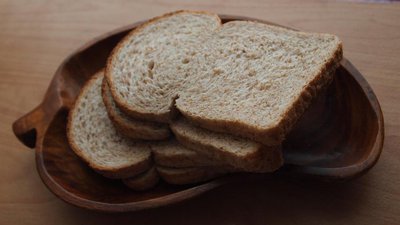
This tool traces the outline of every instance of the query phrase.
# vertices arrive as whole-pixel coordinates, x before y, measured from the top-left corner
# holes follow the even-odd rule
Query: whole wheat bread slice
[[[224,162],[233,167],[246,172],[271,172],[276,170],[283,165],[283,158],[280,146],[266,146],[247,139],[233,136],[229,134],[214,132],[195,126],[184,119],[180,119],[171,123],[171,128],[177,139],[181,144],[187,147],[218,161]]]
[[[153,122],[149,122],[137,120],[128,116],[124,113],[116,106],[111,94],[105,78],[102,84],[102,97],[108,114],[110,119],[113,123],[116,129],[123,135],[133,139],[148,140],[160,140],[167,139],[171,134],[168,125],[160,123]]]
[[[201,12],[178,11],[153,19],[132,31],[118,44],[109,58],[106,69],[106,77],[116,104],[125,112],[136,118],[169,123],[178,110],[187,118],[198,125],[209,130],[224,132],[252,139],[267,145],[276,145],[280,143],[320,90],[327,86],[332,79],[332,72],[337,68],[342,57],[342,46],[340,41],[335,35],[298,32],[283,28],[250,21],[232,21],[222,25],[217,15]]]
[[[190,75],[176,74],[174,61],[183,61],[185,67],[190,66],[181,56],[184,53],[196,54],[193,46],[200,43],[200,39],[204,39],[202,34],[209,33],[219,27],[220,19],[217,15],[203,12],[193,13],[188,13],[181,11],[155,18],[138,27],[120,42],[118,44],[111,54],[107,63],[106,70],[106,76],[113,98],[121,110],[133,117],[140,119],[144,119],[167,123],[173,113],[171,110],[173,103],[172,99],[176,97],[175,93],[170,92],[171,89],[179,90],[183,84],[182,77]],[[168,60],[172,63],[159,68],[159,66],[162,59]],[[165,70],[169,76],[162,77],[158,76],[159,69]],[[148,97],[140,96],[135,97],[136,93],[141,95],[144,94]],[[172,28],[179,31],[177,36]],[[125,61],[123,60],[129,57],[131,60]],[[136,48],[129,48],[132,44]],[[131,37],[137,37],[135,40]]]
[[[213,179],[231,172],[230,170],[225,168],[211,167],[200,167],[178,168],[172,168],[160,166],[157,166],[157,170],[161,178],[168,183],[178,185],[190,184],[202,182]]]
[[[125,185],[134,190],[139,191],[144,191],[152,188],[158,184],[159,180],[159,176],[155,166],[153,167],[148,170],[134,177],[125,179],[122,180]]]
[[[180,144],[175,140],[169,140],[171,141],[166,141],[152,144],[151,147],[153,154],[153,159],[157,165],[166,167],[175,168],[198,167],[229,167],[224,160],[217,160],[214,158],[208,157],[201,153],[188,148]]]
[[[151,148],[146,144],[138,142],[134,142],[119,135],[109,119],[101,96],[101,86],[104,75],[100,72],[96,74],[85,84],[70,111],[68,120],[67,131],[68,141],[73,151],[91,167],[98,172],[109,178],[128,178],[139,174],[150,168],[151,164]]]

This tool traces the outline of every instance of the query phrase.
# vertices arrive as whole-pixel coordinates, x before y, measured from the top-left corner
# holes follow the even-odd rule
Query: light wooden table
[[[400,224],[400,35],[400,4],[370,4],[339,2],[299,1],[295,4],[281,1],[239,1],[209,0],[201,2],[177,0],[168,2],[143,0],[114,2],[94,0],[76,1],[8,1],[0,0],[0,125],[0,224],[115,224],[119,223],[134,224],[372,224]],[[220,13],[256,17],[307,31],[327,32],[337,34],[344,41],[344,54],[365,76],[380,100],[385,117],[386,137],[383,153],[378,163],[369,173],[353,182],[335,185],[283,180],[261,183],[253,190],[242,184],[223,187],[182,204],[143,212],[111,215],[91,212],[73,207],[54,197],[42,183],[35,169],[34,152],[17,141],[11,130],[11,123],[39,103],[57,66],[71,52],[94,37],[121,26],[170,11],[183,8],[214,11]]]

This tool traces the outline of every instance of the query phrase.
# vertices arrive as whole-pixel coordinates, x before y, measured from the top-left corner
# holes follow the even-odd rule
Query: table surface
[[[169,1],[103,1],[95,0],[73,1],[11,1],[0,0],[0,145],[2,155],[0,159],[0,224],[108,224],[112,223],[131,224],[324,224],[400,224],[400,58],[400,3],[367,3],[304,1],[297,5],[288,1],[241,1],[209,0],[200,2],[179,0]],[[248,16],[263,19],[307,31],[325,32],[337,34],[344,42],[344,54],[368,80],[380,101],[384,113],[386,134],[383,153],[377,165],[364,176],[351,182],[339,184],[329,184],[279,179],[262,182],[256,185],[238,184],[223,187],[181,204],[134,213],[114,214],[103,214],[73,207],[56,198],[41,181],[35,169],[34,152],[21,144],[13,135],[11,127],[12,122],[36,106],[41,100],[56,68],[67,55],[92,38],[124,25],[182,8],[213,11],[218,13]]]

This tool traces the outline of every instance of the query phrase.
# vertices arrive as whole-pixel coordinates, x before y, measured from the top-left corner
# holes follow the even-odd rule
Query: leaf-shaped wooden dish
[[[13,128],[15,135],[27,146],[36,149],[36,161],[38,171],[43,181],[54,194],[67,202],[80,207],[97,210],[113,212],[131,211],[171,204],[193,197],[224,184],[245,179],[265,179],[265,175],[238,174],[224,177],[196,185],[182,186],[174,186],[162,183],[155,188],[145,192],[136,192],[127,188],[119,181],[106,179],[94,172],[76,157],[67,144],[66,135],[66,118],[70,107],[84,82],[95,72],[104,66],[109,53],[120,39],[141,23],[134,24],[104,35],[87,44],[75,52],[62,63],[56,72],[42,103],[32,111],[15,122]],[[285,166],[275,175],[307,176],[315,179],[330,180],[340,180],[352,178],[365,172],[375,164],[381,152],[384,138],[384,126],[382,113],[378,101],[371,88],[363,77],[345,58],[336,73],[335,79],[326,92],[316,99],[284,143]],[[235,16],[221,16],[224,22],[235,20],[256,20]],[[273,24],[265,21],[260,22]]]

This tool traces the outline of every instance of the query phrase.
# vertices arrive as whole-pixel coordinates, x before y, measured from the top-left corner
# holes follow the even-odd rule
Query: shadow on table
[[[300,223],[311,224],[320,224],[324,222],[335,222],[346,221],[356,213],[365,202],[366,190],[359,182],[337,183],[320,183],[309,181],[288,180],[287,178],[269,178],[264,181],[239,183],[227,185],[185,202],[174,205],[132,213],[108,214],[95,212],[69,207],[67,214],[73,214],[79,219],[76,223],[95,224],[209,224],[294,224]]]

